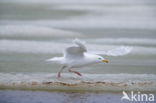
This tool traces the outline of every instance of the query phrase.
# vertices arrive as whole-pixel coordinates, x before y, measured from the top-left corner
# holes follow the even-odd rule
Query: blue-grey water
[[[31,0],[1,0],[0,3],[0,88],[5,88],[48,90],[69,90],[104,91],[140,90],[141,91],[156,91],[156,18],[156,0],[80,0]],[[103,56],[110,61],[108,64],[99,64],[84,68],[78,69],[83,75],[83,77],[79,77],[73,74],[69,73],[65,70],[63,74],[63,78],[59,79],[57,77],[57,73],[61,65],[45,62],[46,59],[56,56],[62,56],[62,52],[66,47],[71,45],[72,39],[78,38],[85,41],[88,48],[88,50],[105,50],[105,51],[122,46],[125,46],[133,48],[131,52],[127,55],[117,57]]]

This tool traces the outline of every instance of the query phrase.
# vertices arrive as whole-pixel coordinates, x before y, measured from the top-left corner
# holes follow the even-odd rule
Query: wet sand
[[[112,102],[120,103],[120,102],[122,103],[120,99],[122,95],[121,93],[108,93],[90,92],[66,92],[46,91],[31,91],[13,90],[0,90],[0,103],[114,103]]]

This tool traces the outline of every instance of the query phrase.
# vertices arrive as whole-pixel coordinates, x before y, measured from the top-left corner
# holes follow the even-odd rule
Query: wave
[[[49,27],[45,26],[29,25],[0,25],[0,36],[5,37],[32,37],[30,38],[37,37],[49,37],[47,38],[56,37],[71,37],[80,36],[80,34],[78,33],[73,32],[64,30],[56,29]]]
[[[148,46],[146,45],[151,46],[149,45],[154,46],[156,46],[156,39],[150,38],[151,39],[141,38],[97,38],[93,40],[92,39],[88,40],[90,39],[87,40],[94,43],[98,43],[111,44],[118,44],[131,45],[135,45],[133,46],[140,45]]]
[[[92,28],[96,29],[102,28],[100,29],[106,28],[106,29],[110,28],[115,29],[135,29],[133,30],[140,29],[150,29],[154,30],[156,29],[156,25],[153,11],[155,10],[154,6],[150,5],[154,3],[154,0],[150,1],[142,0],[137,1],[135,0],[129,0],[125,2],[124,0],[116,0],[118,1],[112,0],[86,0],[82,1],[76,0],[65,0],[61,1],[57,0],[29,0],[2,0],[4,1],[17,3],[15,2],[26,3],[52,3],[50,7],[50,5],[44,5],[45,9],[50,11],[53,12],[58,9],[58,13],[59,15],[59,10],[62,11],[69,11],[73,10],[78,11],[83,11],[82,14],[76,14],[72,16],[66,17],[66,15],[62,16],[66,18],[63,18],[58,20],[53,19],[49,19],[31,20],[21,21],[23,20],[7,20],[5,17],[4,19],[0,21],[3,24],[9,23],[7,24],[14,23],[16,24],[21,23],[26,24],[47,25],[58,28],[68,28],[85,29]],[[26,5],[27,8],[30,5]],[[102,5],[99,3],[103,3]],[[53,4],[55,5],[57,6],[53,6]],[[15,17],[17,16],[18,18],[17,14]]]
[[[63,42],[57,43],[59,42],[49,41],[36,41],[20,40],[0,40],[0,52],[9,52],[26,53],[42,53],[55,54],[62,53],[63,49],[71,45],[71,43]],[[125,46],[128,47],[133,48],[133,50],[131,50],[130,54],[137,55],[155,55],[156,53],[156,49],[155,47],[151,47],[135,46]],[[96,43],[92,44],[93,43],[86,45],[89,51],[91,50],[92,51],[98,50],[101,51],[106,51],[123,46],[124,47],[123,45],[111,45],[105,44],[107,45],[99,44],[94,44]]]
[[[41,25],[50,26],[56,28],[76,29],[90,29],[94,28],[95,29],[115,29],[125,29],[140,30],[144,29],[145,30],[155,30],[156,28],[155,18],[148,16],[147,15],[146,13],[142,13],[142,16],[137,18],[134,16],[127,15],[126,11],[124,16],[122,15],[114,16],[112,12],[112,15],[108,15],[106,16],[102,11],[102,14],[100,10],[100,16],[96,15],[89,14],[85,14],[80,16],[72,16],[66,19],[54,20],[43,20],[45,19],[39,20],[34,20],[36,21],[30,20],[25,21],[19,20],[0,20],[1,23],[4,24],[13,24],[11,25],[20,24],[27,24]],[[135,15],[139,13],[140,12],[136,12]],[[136,9],[137,8],[134,8],[134,13]],[[106,11],[109,12],[111,12],[111,10]],[[146,12],[152,12],[147,10]],[[145,16],[147,16],[148,17],[142,18]],[[134,15],[132,12],[131,15]],[[93,12],[96,10],[92,11]],[[98,9],[97,11],[99,12]],[[122,11],[117,11],[120,12]],[[136,21],[138,22],[133,22]]]
[[[67,46],[67,44],[65,43],[61,43],[49,42],[35,41],[19,40],[0,40],[0,51],[3,52],[10,52],[25,53],[50,53],[54,54],[61,53],[62,51],[61,47],[62,48],[63,48]]]
[[[155,18],[151,17],[152,16],[147,16],[147,12],[152,14],[151,11],[147,10],[145,10],[143,11],[141,18],[139,14],[138,17],[128,15],[126,11],[124,17],[123,15],[117,15],[119,16],[113,15],[115,13],[110,10],[107,10],[106,12],[112,12],[112,15],[110,14],[106,16],[103,12],[105,12],[105,11],[102,12],[100,11],[101,16],[90,14],[86,14],[78,16],[72,16],[66,19],[54,20],[43,20],[45,19],[39,20],[34,20],[36,21],[30,20],[25,21],[17,20],[0,20],[1,23],[4,24],[28,24],[43,25],[50,26],[56,28],[77,29],[93,29],[91,28],[98,29],[118,29],[125,29],[140,30],[144,29],[145,30],[154,30],[155,32],[156,27]],[[131,15],[137,14],[141,12],[141,11],[135,12],[136,8],[135,7],[133,13],[135,14],[131,13]],[[122,11],[118,10],[119,14],[121,14]],[[93,13],[96,10],[92,10]],[[97,12],[99,12],[98,9]],[[57,7],[56,10],[58,9]],[[136,21],[138,22],[133,22]],[[129,11],[131,12],[133,11]]]
[[[101,14],[100,16],[95,15],[91,15],[87,14],[89,15],[85,15],[77,17],[72,17],[65,20],[43,20],[29,21],[29,23],[49,25],[53,27],[60,28],[75,29],[90,29],[94,28],[95,29],[104,28],[109,29],[107,28],[118,29],[132,29],[136,30],[137,29],[154,30],[156,29],[156,25],[153,18],[150,19],[150,17],[145,18],[141,18],[129,17],[129,15],[125,15],[124,18],[119,15],[119,17],[115,17],[117,18],[115,20],[113,15],[110,15],[106,16]],[[139,22],[132,22],[133,20],[138,21]]]
[[[56,0],[43,0],[45,1],[41,0],[10,0],[12,1],[8,0],[1,0],[0,2],[12,2],[17,3],[15,2],[19,3],[17,2],[24,3],[61,3],[59,4],[68,3],[74,3],[83,4],[81,3],[86,4],[93,4],[97,3],[95,4],[108,3],[115,3],[113,2],[125,4],[129,3],[134,4],[139,4],[137,3],[141,4],[139,3],[144,4],[148,3],[152,3],[155,1],[149,1],[143,0],[145,1],[139,0],[135,1],[137,0],[126,0],[128,1],[122,0],[85,0],[81,1],[75,0],[60,0],[62,1]]]
[[[33,74],[19,73],[0,73],[0,88],[7,88],[26,89],[30,89],[49,90],[70,90],[97,91],[121,91],[125,90],[127,91],[131,90],[148,91],[156,91],[156,75],[152,74],[83,74],[83,76],[81,77],[79,77],[73,74],[64,73],[62,74],[62,78],[57,79],[57,74],[53,73],[54,74],[48,73],[37,73]]]

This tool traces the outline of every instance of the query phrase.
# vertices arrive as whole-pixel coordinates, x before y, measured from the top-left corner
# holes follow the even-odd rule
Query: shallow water
[[[72,102],[77,103],[110,103],[115,102],[122,103],[120,99],[122,95],[119,93],[108,93],[84,92],[56,92],[38,91],[29,91],[9,90],[0,90],[0,97],[4,97],[0,99],[0,102],[5,103],[17,103],[17,101],[21,103],[37,103],[35,102],[44,103],[74,103]],[[123,103],[128,103],[130,101],[126,101]],[[23,98],[25,99],[20,99]]]
[[[10,90],[0,90],[0,97],[4,97],[0,99],[0,102],[7,103],[17,103],[17,101],[21,103],[37,103],[35,102],[44,103],[77,103],[115,103],[113,102],[120,103],[129,103],[130,101],[125,100],[121,101],[122,94],[120,93],[115,92],[113,93],[103,92],[105,93],[97,92],[56,92],[38,91],[28,91]],[[134,100],[134,103],[140,103],[140,101],[136,102]],[[141,103],[148,103],[143,101],[142,101]],[[149,103],[153,103],[155,102],[151,102]],[[21,99],[22,98],[24,99]]]

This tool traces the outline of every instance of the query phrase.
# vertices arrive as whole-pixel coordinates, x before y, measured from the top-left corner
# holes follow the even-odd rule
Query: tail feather
[[[51,58],[46,60],[47,61],[58,62],[62,60],[62,57],[55,57]]]

